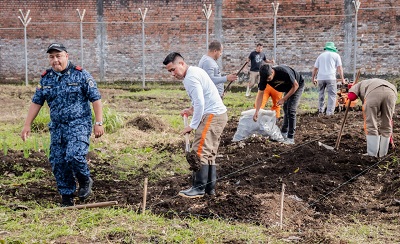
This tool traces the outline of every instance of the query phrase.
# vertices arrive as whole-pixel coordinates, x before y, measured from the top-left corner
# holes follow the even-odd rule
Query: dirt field
[[[338,151],[333,151],[318,145],[318,141],[334,147],[343,118],[344,112],[328,117],[319,117],[315,114],[299,114],[297,131],[295,137],[296,145],[284,145],[256,135],[241,142],[232,142],[232,137],[236,131],[239,118],[231,117],[222,137],[218,159],[218,182],[216,188],[217,194],[213,197],[208,196],[198,199],[184,199],[176,195],[178,191],[189,187],[191,175],[174,176],[163,179],[155,184],[149,184],[148,191],[147,207],[151,212],[172,218],[192,215],[202,218],[216,218],[225,220],[259,224],[267,227],[279,225],[282,184],[285,184],[285,192],[283,216],[283,228],[290,231],[297,230],[303,243],[334,243],[333,239],[325,235],[324,223],[328,220],[341,222],[352,222],[355,214],[360,221],[377,221],[383,223],[398,223],[400,208],[400,150],[391,148],[387,157],[380,159],[361,155],[367,151],[363,127],[362,115],[360,111],[350,111]],[[91,201],[118,201],[119,205],[140,209],[143,191],[142,184],[146,172],[127,180],[119,180],[112,163],[100,160],[94,153],[89,153],[90,167],[95,182]],[[29,183],[25,186],[1,185],[0,194],[6,200],[18,199],[22,201],[34,200],[43,206],[50,202],[59,202],[60,198],[55,188],[54,177],[44,177],[39,183]],[[26,160],[20,151],[10,151],[6,157],[0,151],[0,175],[19,175],[39,167],[51,171],[46,155],[42,153],[34,153]],[[157,144],[153,146],[158,150],[168,150],[175,153],[184,153],[184,145],[169,145]],[[400,141],[398,120],[399,106],[395,117],[394,142]],[[400,234],[396,236],[383,236],[381,240],[392,244],[400,239]],[[102,174],[116,180],[99,180],[96,176]],[[144,125],[144,129],[155,128],[160,125]]]

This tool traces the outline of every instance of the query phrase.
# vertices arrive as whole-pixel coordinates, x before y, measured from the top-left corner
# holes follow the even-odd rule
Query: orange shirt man
[[[280,118],[280,112],[281,108],[280,105],[277,104],[278,102],[282,97],[282,92],[279,92],[277,91],[269,85],[267,85],[265,91],[264,89],[264,93],[262,103],[260,108],[264,109],[269,98],[270,96],[272,100],[272,105],[271,110],[275,111],[276,113],[276,118]]]

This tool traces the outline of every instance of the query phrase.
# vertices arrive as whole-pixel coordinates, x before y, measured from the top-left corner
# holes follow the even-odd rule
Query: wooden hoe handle
[[[346,106],[345,114],[342,122],[341,126],[336,142],[335,146],[335,150],[338,150],[342,134],[343,130],[347,117],[349,109],[351,102],[352,101],[348,100]],[[353,83],[355,84],[357,83],[360,75],[360,70],[358,70],[355,82]]]

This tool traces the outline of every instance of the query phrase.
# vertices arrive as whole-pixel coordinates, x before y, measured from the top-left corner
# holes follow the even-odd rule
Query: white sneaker
[[[294,139],[295,138],[287,138],[281,143],[289,145],[294,145],[295,144]]]
[[[281,133],[283,138],[286,140],[288,137],[288,133],[287,132],[285,133]]]

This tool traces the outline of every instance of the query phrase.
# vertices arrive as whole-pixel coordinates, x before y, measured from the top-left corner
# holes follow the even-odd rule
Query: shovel
[[[185,151],[187,155],[190,151],[189,133],[186,133],[185,136]],[[185,129],[188,125],[188,115],[186,114],[185,113],[183,117]]]
[[[185,156],[187,161],[190,166],[190,169],[194,171],[200,170],[199,169],[199,164],[198,162],[200,161],[195,151],[191,151],[190,148],[189,133],[186,133],[185,136]],[[183,119],[185,128],[189,125],[188,120],[188,115],[186,114],[184,114]]]

